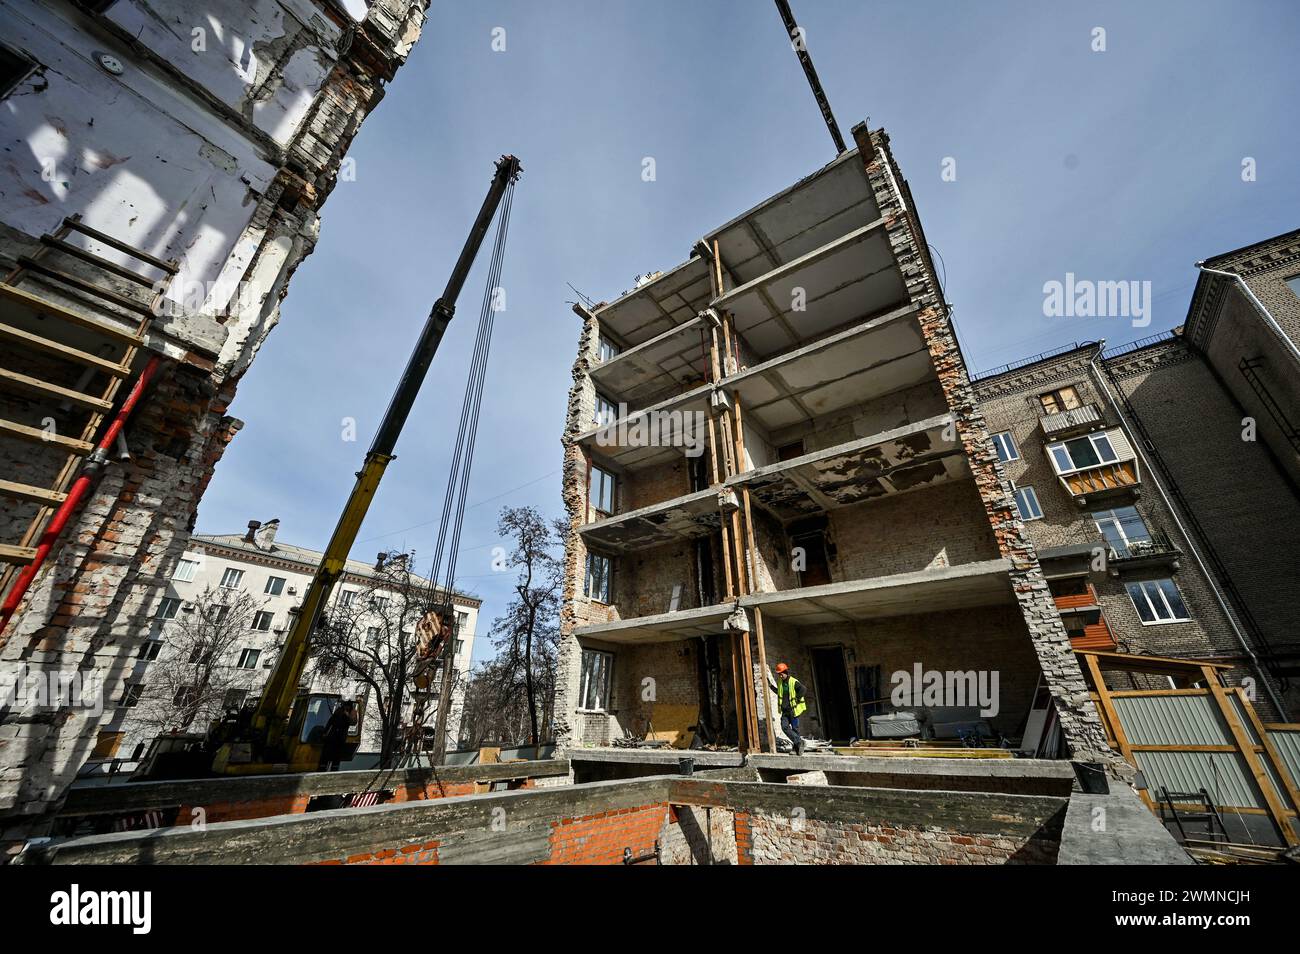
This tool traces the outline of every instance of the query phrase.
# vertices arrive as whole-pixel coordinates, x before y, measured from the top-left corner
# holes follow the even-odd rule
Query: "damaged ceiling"
[[[662,503],[621,514],[581,526],[579,530],[587,546],[619,553],[631,550],[642,550],[718,532],[721,526],[719,494],[712,488]]]
[[[946,414],[750,471],[731,479],[728,484],[748,487],[754,499],[780,519],[787,520],[963,477],[968,471],[961,443],[945,440],[943,433],[953,419]]]

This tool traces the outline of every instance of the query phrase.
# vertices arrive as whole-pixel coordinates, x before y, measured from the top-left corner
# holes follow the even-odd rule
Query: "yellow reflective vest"
[[[789,676],[786,680],[778,680],[778,692],[781,712],[789,714],[797,718],[805,712],[807,707],[802,686],[793,676]]]

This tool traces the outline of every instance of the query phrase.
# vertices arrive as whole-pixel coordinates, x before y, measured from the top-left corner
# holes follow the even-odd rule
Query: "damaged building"
[[[0,187],[0,328],[4,357],[0,378],[0,492],[5,626],[0,651],[7,686],[52,671],[101,680],[105,697],[116,700],[187,546],[197,504],[239,422],[226,413],[240,379],[276,322],[289,279],[316,242],[321,204],[348,172],[345,151],[421,33],[428,0],[265,0],[195,4],[165,0],[30,3],[0,2],[0,134],[5,156]],[[0,742],[0,823],[6,844],[37,831],[97,742],[101,721],[77,706],[33,707],[9,697]]]
[[[807,732],[826,741],[866,737],[871,716],[888,711],[896,673],[997,675],[996,704],[950,699],[933,714],[954,739],[969,722],[989,738],[1021,738],[1033,712],[1053,706],[1062,733],[1030,747],[1092,761],[1112,758],[1078,664],[965,370],[909,189],[890,152],[887,134],[854,129],[856,146],[819,171],[700,238],[690,259],[605,305],[575,308],[583,322],[565,433],[564,497],[570,516],[557,735],[570,750],[608,747],[686,722],[703,743],[771,753],[780,746],[773,665],[785,661],[809,689]],[[649,444],[635,422],[678,413],[693,439]]]

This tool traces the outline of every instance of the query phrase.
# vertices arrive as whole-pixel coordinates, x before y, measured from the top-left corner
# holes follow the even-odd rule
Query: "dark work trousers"
[[[798,731],[799,727],[799,718],[782,712],[781,719],[781,727],[783,731],[790,739],[793,744],[795,753],[801,755],[803,744],[802,739]]]

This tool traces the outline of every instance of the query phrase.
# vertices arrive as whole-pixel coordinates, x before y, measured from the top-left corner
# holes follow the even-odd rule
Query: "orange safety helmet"
[[[782,662],[776,665],[775,670],[777,674],[788,672],[789,667],[786,663]]]

